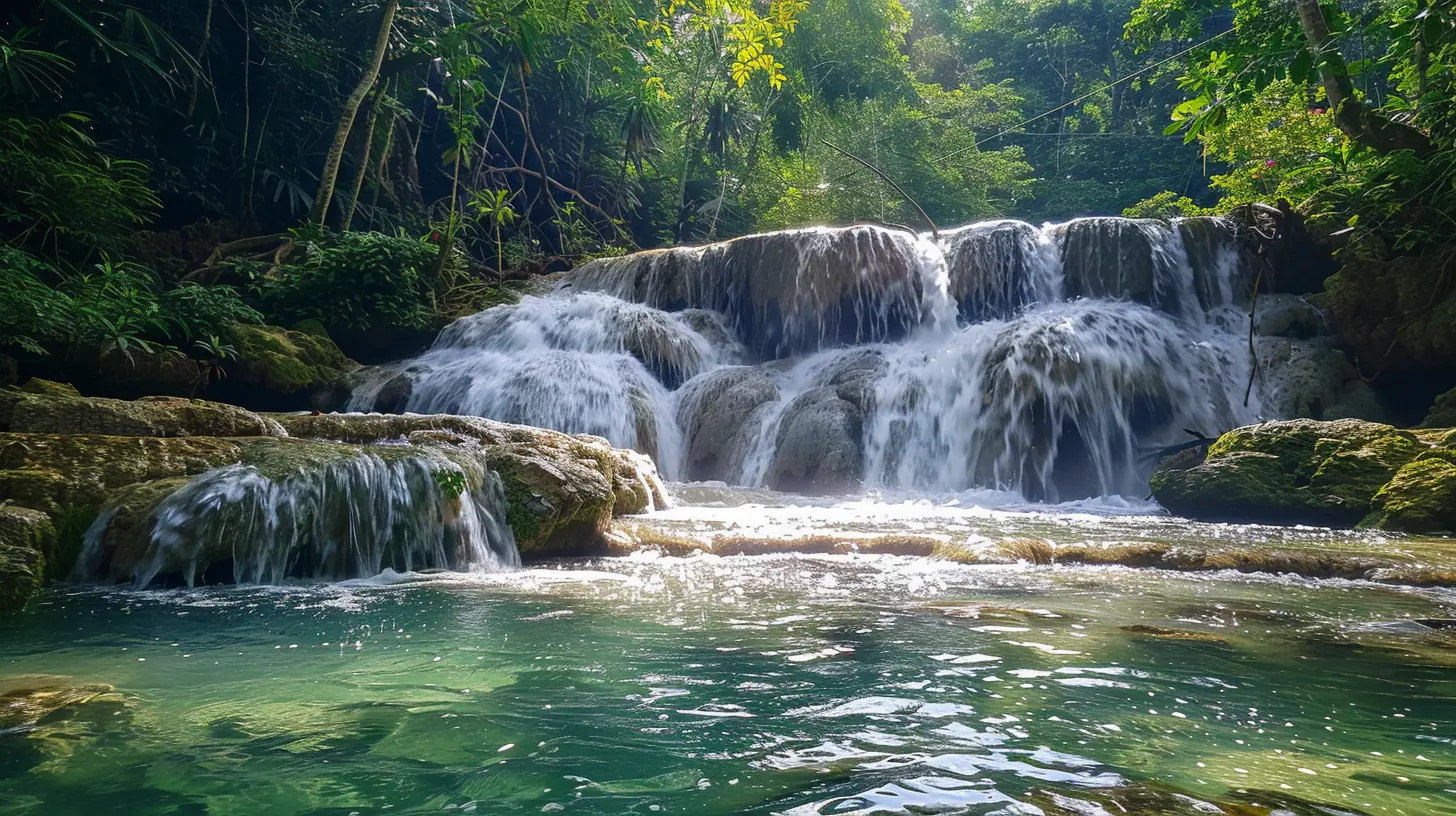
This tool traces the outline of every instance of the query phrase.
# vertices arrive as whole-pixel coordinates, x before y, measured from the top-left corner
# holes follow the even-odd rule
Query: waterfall
[[[125,529],[117,529],[117,507],[102,514],[88,532],[75,577],[81,580],[103,579],[103,568],[144,588],[163,573],[179,573],[189,586],[211,566],[228,564],[232,583],[279,583],[289,578],[336,579],[370,577],[389,569],[499,570],[520,565],[514,538],[506,522],[505,492],[497,475],[472,462],[462,467],[437,454],[400,456],[365,452],[273,478],[245,463],[212,470],[186,483]],[[110,565],[98,564],[106,536],[120,536]]]
[[[1230,223],[1216,217],[1178,220],[1086,218],[1038,227],[1018,220],[977,223],[931,236],[872,226],[791,230],[591,261],[565,276],[553,292],[456,321],[423,356],[376,372],[354,392],[350,409],[465,413],[595,435],[651,456],[668,479],[724,482],[804,492],[837,493],[872,485],[942,493],[987,488],[1018,491],[1031,500],[1060,500],[1112,494],[1144,496],[1146,471],[1138,449],[1182,440],[1184,427],[1214,433],[1260,416],[1258,388],[1245,405],[1243,388],[1249,376],[1247,307],[1255,261],[1246,255]]]

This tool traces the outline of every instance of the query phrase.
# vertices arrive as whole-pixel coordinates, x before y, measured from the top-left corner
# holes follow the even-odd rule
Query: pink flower
[[[1272,168],[1276,166],[1276,160],[1267,160],[1263,165],[1267,168]]]

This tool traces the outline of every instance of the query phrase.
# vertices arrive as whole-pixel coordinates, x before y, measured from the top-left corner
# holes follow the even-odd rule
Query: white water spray
[[[1185,426],[1212,434],[1259,416],[1258,392],[1245,407],[1248,265],[1228,224],[1217,219],[1153,220],[1090,218],[1040,228],[1018,221],[986,222],[942,233],[941,240],[877,227],[796,230],[751,236],[705,247],[660,250],[591,262],[567,276],[552,295],[484,312],[453,324],[426,355],[383,373],[355,394],[352,409],[372,409],[402,376],[409,383],[405,411],[466,413],[601,436],[652,455],[665,476],[798,490],[839,491],[861,484],[943,492],[992,486],[1044,500],[1144,492],[1145,467],[1138,460],[1139,448],[1180,441]]]

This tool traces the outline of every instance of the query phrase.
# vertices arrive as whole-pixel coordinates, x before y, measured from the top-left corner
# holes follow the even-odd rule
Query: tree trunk
[[[389,84],[387,79],[376,95],[367,119],[362,152],[352,186],[350,197],[346,206],[341,224],[341,230],[347,232],[350,227],[367,172],[372,151],[372,143],[380,109],[384,104]]]
[[[375,83],[385,54],[394,17],[399,5],[399,0],[386,0],[382,19],[371,58],[355,89],[345,101],[336,132],[327,154],[318,189],[310,215],[310,220],[317,224],[323,224],[333,195],[339,168],[348,138],[359,108]]]
[[[1372,109],[1355,95],[1342,55],[1330,40],[1330,31],[1318,0],[1297,0],[1301,28],[1320,68],[1321,81],[1337,127],[1353,141],[1383,154],[1407,149],[1423,155],[1432,147],[1427,136],[1411,126],[1393,121]]]

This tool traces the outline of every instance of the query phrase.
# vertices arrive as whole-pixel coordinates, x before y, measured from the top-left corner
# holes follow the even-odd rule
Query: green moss
[[[1368,526],[1413,533],[1456,533],[1456,455],[1448,451],[1436,451],[1422,456],[1403,467],[1374,497],[1374,511],[1363,521]]]
[[[18,611],[43,585],[45,570],[45,553],[54,550],[55,530],[46,515],[37,511],[14,507],[0,507],[0,612]]]
[[[193,475],[241,460],[243,448],[234,440],[199,437],[161,438],[88,435],[0,433],[0,496],[32,508],[56,515],[65,506],[99,509],[108,492],[129,484],[174,476]]]
[[[1370,512],[1375,494],[1405,465],[1429,448],[1429,443],[1410,432],[1359,420],[1316,421],[1298,420],[1245,427],[1226,433],[1211,446],[1205,462],[1189,468],[1161,467],[1149,481],[1155,498],[1173,513],[1209,520],[1280,523],[1355,524]]]
[[[52,514],[52,521],[55,528],[55,538],[54,551],[46,556],[46,577],[55,580],[64,580],[70,573],[79,557],[83,547],[85,535],[100,513],[95,507],[68,505],[60,508],[58,512]]]
[[[20,391],[28,394],[79,398],[81,394],[72,384],[55,382],[38,378],[32,378],[20,387]]]
[[[240,408],[222,403],[170,397],[155,397],[131,400],[26,393],[20,395],[11,408],[8,429],[13,432],[81,434],[102,434],[116,436],[232,436],[283,435],[283,430],[276,422]]]
[[[269,326],[238,324],[229,329],[228,340],[237,350],[237,358],[225,364],[229,376],[249,385],[284,394],[291,394],[332,384],[359,365],[347,357],[317,324],[317,330],[298,331]]]

